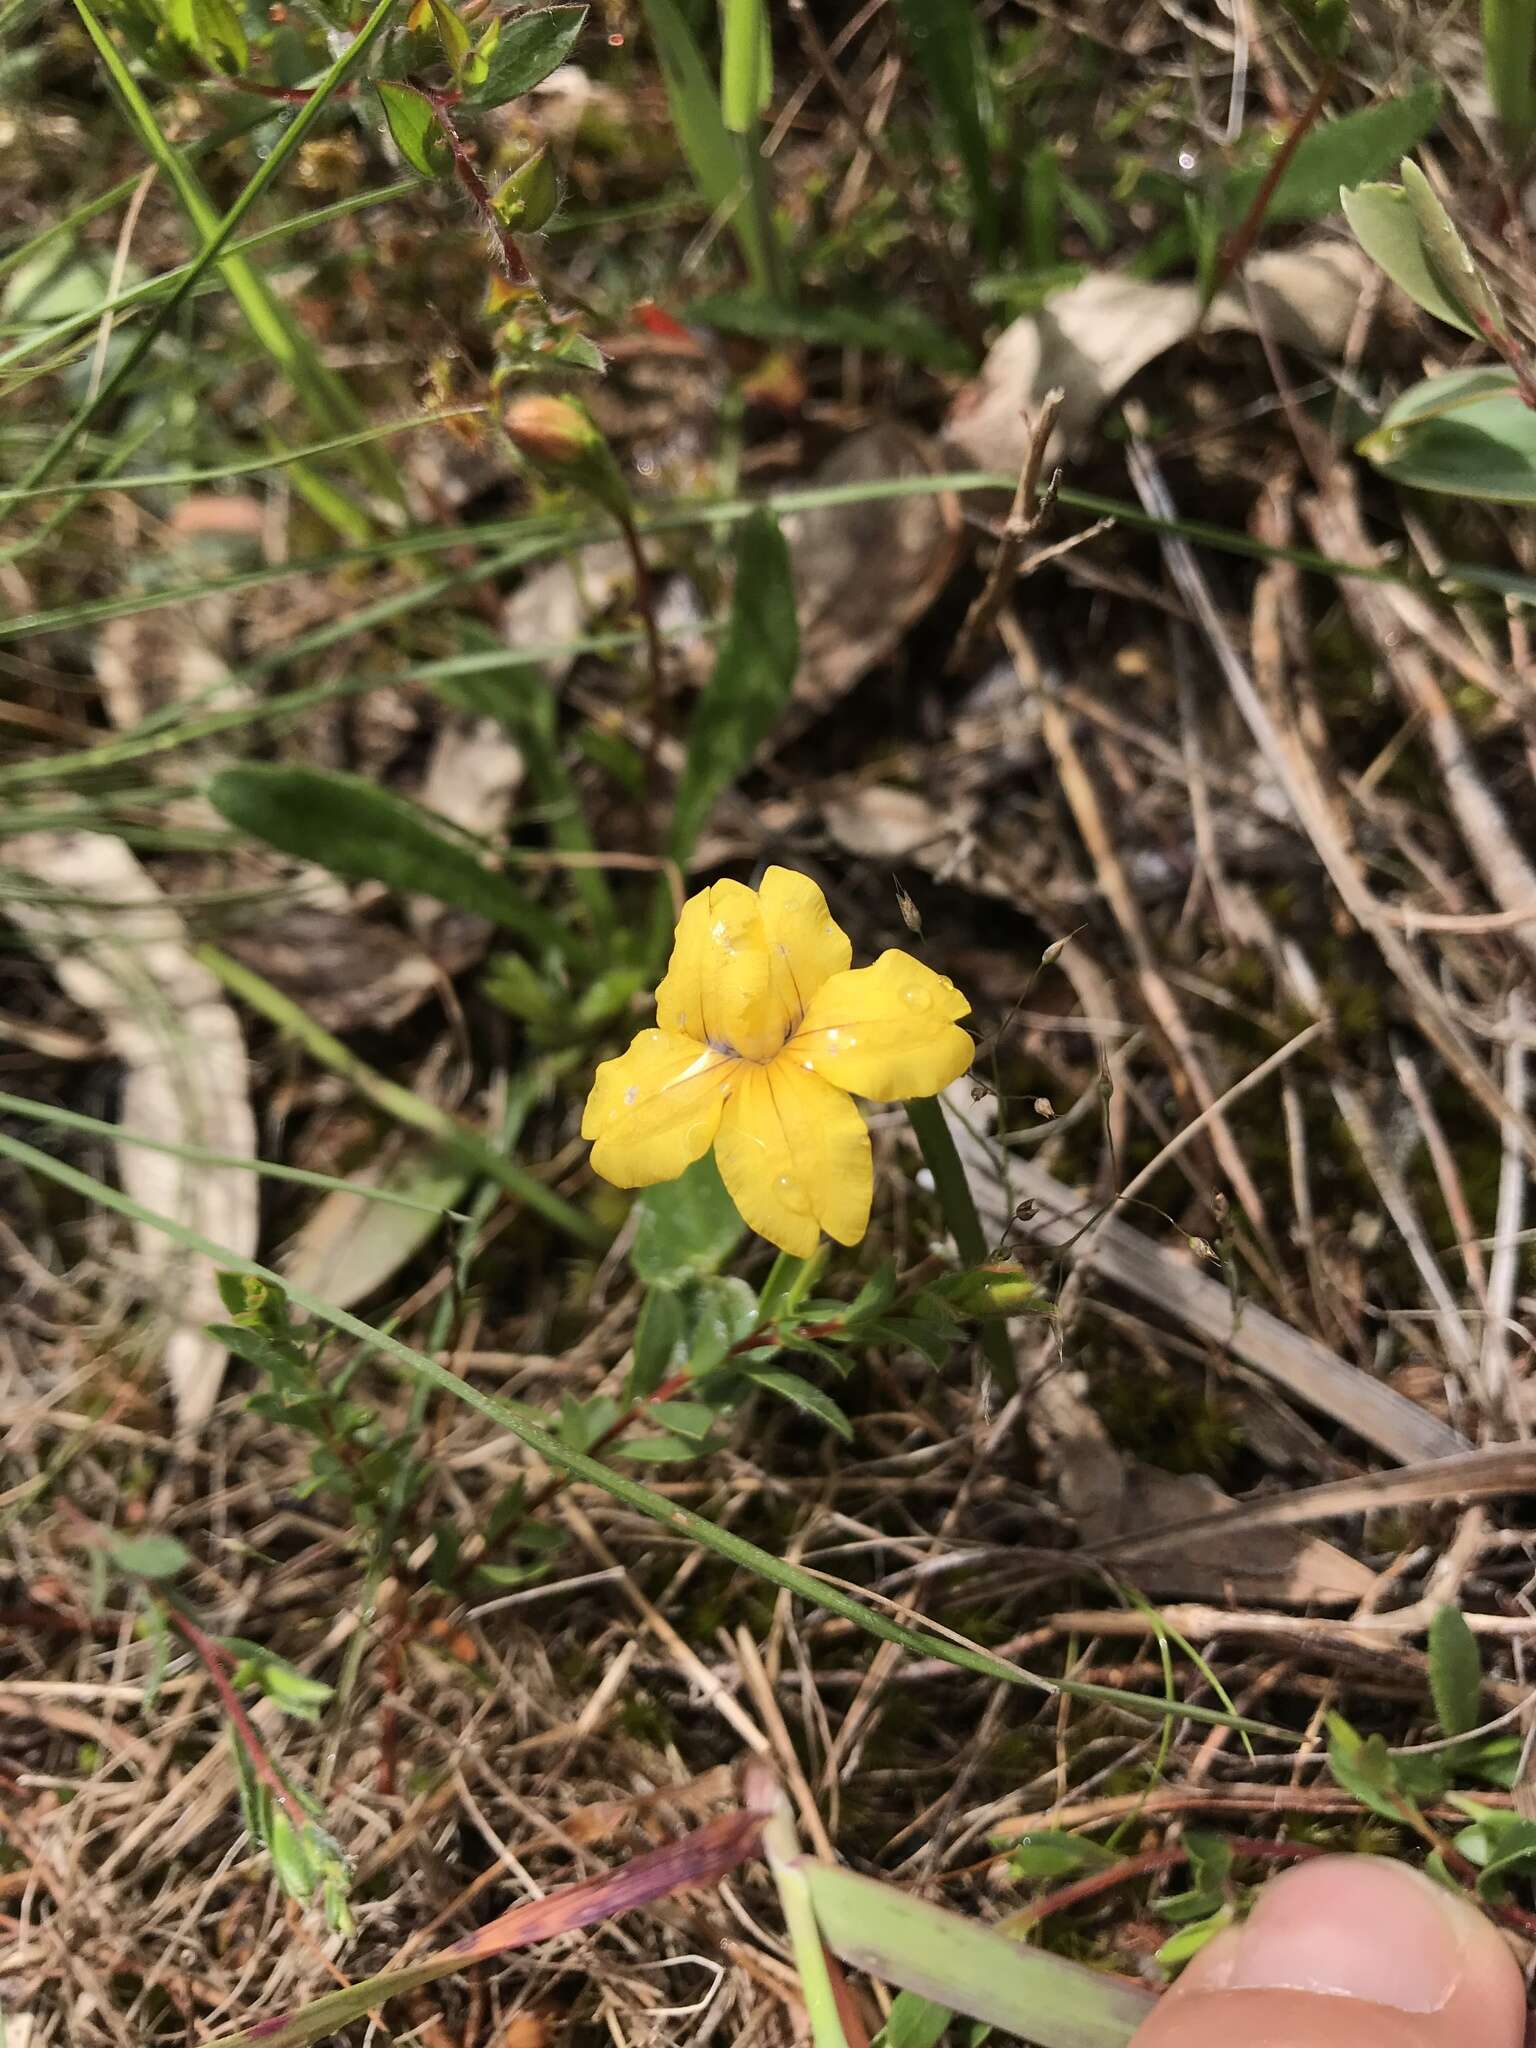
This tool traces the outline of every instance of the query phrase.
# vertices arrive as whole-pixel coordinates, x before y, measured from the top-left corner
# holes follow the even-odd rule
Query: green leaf
[[[684,1328],[684,1304],[677,1288],[660,1282],[649,1289],[638,1318],[633,1345],[633,1360],[625,1393],[630,1402],[647,1398],[677,1366],[681,1353]]]
[[[1191,1925],[1183,1927],[1155,1951],[1156,1960],[1166,1970],[1188,1961],[1231,1924],[1235,1916],[1231,1903],[1224,1903],[1213,1912]]]
[[[895,301],[877,309],[846,305],[819,306],[783,305],[744,293],[723,293],[692,302],[687,306],[688,319],[728,332],[768,341],[786,341],[840,348],[854,345],[880,356],[905,358],[936,370],[962,374],[975,367],[971,350],[949,330],[915,308]]]
[[[847,1441],[853,1441],[853,1429],[849,1419],[836,1402],[812,1383],[795,1373],[771,1367],[746,1364],[741,1369],[742,1377],[790,1402],[793,1406],[825,1423]]]
[[[772,53],[769,26],[763,0],[722,0],[721,111],[726,128],[739,135],[749,134],[768,105],[772,94]]]
[[[668,1432],[695,1444],[701,1443],[709,1434],[719,1419],[718,1410],[705,1401],[657,1401],[647,1408],[647,1417]]]
[[[737,1276],[707,1275],[694,1287],[687,1339],[687,1367],[690,1377],[701,1381],[725,1363],[732,1348],[753,1332],[759,1322],[759,1305],[751,1286]]]
[[[496,921],[532,942],[560,950],[568,937],[556,919],[530,902],[513,882],[486,869],[467,845],[449,838],[419,805],[377,788],[363,777],[300,766],[249,764],[220,771],[208,785],[208,799],[226,821],[288,854],[314,862],[350,879],[376,880],[398,890],[420,892]]]
[[[174,1578],[191,1562],[190,1553],[178,1539],[160,1532],[146,1532],[135,1535],[111,1535],[105,1547],[113,1565],[121,1571],[143,1578],[158,1580]]]
[[[1390,407],[1379,426],[1361,440],[1358,451],[1394,482],[1457,496],[1519,504],[1536,503],[1536,412],[1521,402],[1512,373],[1500,367],[1484,366],[1429,379],[1411,388]]]
[[[1327,1715],[1329,1731],[1328,1765],[1338,1785],[1370,1810],[1399,1825],[1405,1822],[1405,1809],[1414,1806],[1402,1784],[1393,1759],[1379,1733],[1363,1739],[1337,1712]]]
[[[392,137],[402,156],[416,170],[429,177],[440,175],[448,166],[448,151],[435,115],[428,101],[411,88],[381,80],[375,86]]]
[[[1477,331],[1466,314],[1447,294],[1426,259],[1412,205],[1402,187],[1384,184],[1366,184],[1339,194],[1348,223],[1364,251],[1416,304],[1448,324],[1470,334]]]
[[[1277,222],[1315,219],[1331,213],[1340,205],[1340,188],[1378,177],[1391,168],[1431,130],[1439,114],[1440,92],[1436,83],[1431,82],[1312,129],[1300,142],[1266,205],[1265,220]],[[1222,195],[1230,220],[1243,217],[1266,175],[1262,165],[1237,173],[1227,181]]]
[[[987,130],[990,113],[988,78],[977,13],[969,0],[897,0],[897,7],[915,60],[924,76],[940,116],[957,150],[969,195],[971,224],[983,254],[991,257],[998,247],[1000,223]]]
[[[798,657],[794,586],[788,550],[772,513],[759,509],[743,522],[737,537],[732,612],[711,679],[697,701],[688,729],[685,765],[679,782],[669,841],[672,857],[685,868],[696,840],[720,795],[749,765],[791,698]]]
[[[720,1445],[707,1439],[688,1438],[672,1433],[629,1437],[613,1446],[613,1456],[636,1462],[671,1463],[689,1461]]]
[[[1087,1836],[1052,1830],[1040,1830],[1021,1836],[1013,1846],[1009,1861],[1009,1875],[1022,1880],[1052,1880],[1082,1871],[1097,1871],[1112,1867],[1119,1859],[1113,1852]]]
[[[176,38],[184,47],[215,69],[230,76],[243,71],[248,61],[248,43],[238,13],[228,0],[171,0],[167,13],[168,24]]]
[[[1519,158],[1536,130],[1536,0],[1482,0],[1481,19],[1485,72],[1490,94],[1504,133],[1505,149],[1510,157]]]
[[[1482,1668],[1477,1642],[1462,1613],[1453,1605],[1445,1604],[1436,1611],[1428,1632],[1428,1656],[1430,1687],[1438,1722],[1445,1735],[1456,1736],[1467,1734],[1481,1721]]]
[[[954,2016],[950,2009],[910,1992],[901,1991],[894,2002],[885,2024],[874,2038],[871,2048],[937,2048]]]
[[[1482,334],[1504,332],[1506,325],[1500,306],[1454,222],[1439,200],[1423,173],[1413,161],[1405,159],[1400,168],[1402,185],[1412,209],[1426,263],[1451,302],[1465,310],[1473,331]]]
[[[745,256],[756,289],[766,292],[770,288],[772,267],[763,231],[747,199],[749,186],[748,169],[740,143],[727,127],[702,53],[679,0],[641,0],[661,68],[674,127],[695,182],[713,214],[729,221]]]
[[[838,1867],[804,1858],[794,1867],[804,1873],[823,1940],[841,1960],[934,2002],[1051,2048],[1122,2048],[1154,2003],[1152,1994],[1128,1982],[1027,1946],[975,1921],[935,1906],[901,1889]]]
[[[529,92],[567,60],[581,33],[587,17],[586,6],[556,6],[502,19],[500,34],[489,56],[485,78],[466,95],[463,105],[477,109],[493,109]]]
[[[739,1242],[745,1227],[721,1180],[712,1154],[707,1154],[676,1180],[647,1189],[637,1199],[639,1222],[630,1255],[631,1270],[644,1282],[674,1281],[689,1274],[715,1273]]]

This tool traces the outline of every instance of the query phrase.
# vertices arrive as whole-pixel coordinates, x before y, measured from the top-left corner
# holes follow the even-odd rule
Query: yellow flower
[[[657,1025],[638,1034],[624,1054],[599,1066],[582,1120],[595,1172],[621,1188],[670,1181],[713,1147],[722,1178],[747,1224],[782,1250],[804,1257],[815,1251],[821,1229],[845,1245],[859,1241],[867,1228],[873,1181],[870,1139],[851,1093],[884,1102],[935,1095],[967,1070],[973,1042],[956,1023],[971,1007],[953,984],[904,952],[889,949],[870,967],[852,970],[850,941],[831,917],[822,890],[802,874],[772,866],[757,891],[733,881],[719,881],[688,900],[679,921],[668,971],[657,992]]]

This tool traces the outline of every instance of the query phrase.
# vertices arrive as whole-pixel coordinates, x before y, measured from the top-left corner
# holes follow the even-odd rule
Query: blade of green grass
[[[108,1185],[0,1130],[0,1155],[113,1213],[159,1230],[180,1246],[207,1257],[227,1271],[246,1274],[286,1293],[296,1306],[392,1361],[406,1377],[444,1391],[513,1435],[554,1470],[598,1489],[681,1538],[829,1613],[839,1616],[871,1637],[997,1681],[1047,1695],[1062,1694],[1158,1719],[1173,1715],[1206,1725],[1220,1725],[1292,1745],[1298,1739],[1289,1731],[1200,1706],[1180,1704],[1082,1681],[1046,1679],[962,1640],[898,1622],[833,1581],[780,1558],[568,1445],[517,1407],[464,1380],[430,1356],[303,1289],[288,1287],[279,1274],[140,1204]]]
[[[129,491],[156,488],[188,488],[302,463],[460,418],[484,414],[484,405],[469,405],[443,412],[383,423],[294,449],[284,449],[207,468],[160,471],[72,481],[0,491],[0,504],[53,496],[78,498],[102,491]]]
[[[168,177],[204,245],[176,285],[156,306],[115,368],[84,401],[20,482],[23,489],[43,483],[97,413],[127,384],[174,313],[204,273],[221,257],[228,242],[320,117],[334,92],[360,63],[386,27],[397,0],[379,0],[361,31],[334,61],[221,221],[197,178],[160,129],[153,112],[111,36],[84,0],[73,2],[150,155]],[[251,266],[237,258],[224,264],[225,279],[259,341],[308,402],[323,428],[360,426],[364,420],[349,392],[318,359],[310,342]],[[387,462],[372,463],[380,486],[398,499],[398,484]]]
[[[0,641],[85,626],[300,576],[322,576],[357,565],[499,542],[520,535],[543,535],[542,541],[517,559],[526,560],[612,538],[616,529],[604,522],[549,516],[426,529],[382,538],[364,545],[147,592],[100,599],[0,620]],[[1459,563],[1445,564],[1437,581],[1390,565],[1365,566],[1331,558],[1312,550],[1266,543],[1241,532],[1195,520],[1158,518],[1135,504],[1061,486],[1057,502],[1141,530],[1180,537],[1249,559],[1279,561],[1333,578],[1349,576],[1416,589],[1426,596],[1483,588],[1536,604],[1536,578]],[[736,497],[656,506],[637,521],[641,534],[659,534],[699,525],[734,525],[764,505],[780,516],[811,509],[867,503],[919,494],[1012,491],[1018,479],[991,472],[961,472],[951,475],[905,477],[837,485],[793,487],[754,498]],[[464,571],[459,582],[496,574],[493,562]],[[406,603],[433,601],[419,595]]]
[[[64,1108],[0,1092],[0,1112],[155,1152],[194,1164],[248,1171],[264,1178],[279,1180],[461,1222],[467,1220],[452,1210],[380,1187],[248,1156],[222,1153],[198,1146],[176,1143]]]
[[[731,224],[756,288],[767,295],[773,291],[775,265],[759,212],[749,203],[754,168],[723,119],[719,99],[697,40],[676,0],[641,0],[660,64],[674,126],[698,188],[713,213]]]
[[[186,261],[125,288],[76,313],[36,327],[0,355],[0,371],[40,349],[84,330],[95,330],[103,317],[119,315],[174,288],[192,266]],[[415,174],[391,184],[333,202],[228,243],[221,261],[226,265],[233,259],[415,191],[425,182]],[[217,280],[207,279],[201,289],[211,293],[221,288]],[[7,388],[10,393],[24,388],[28,379],[16,379]],[[130,192],[138,180],[129,180],[125,189]],[[7,267],[0,263],[0,277]]]
[[[1000,221],[984,115],[988,88],[978,46],[977,15],[969,0],[897,0],[897,6],[915,59],[928,84],[940,116],[955,144],[969,194],[971,223],[980,252],[989,260],[995,257],[1000,243]]]

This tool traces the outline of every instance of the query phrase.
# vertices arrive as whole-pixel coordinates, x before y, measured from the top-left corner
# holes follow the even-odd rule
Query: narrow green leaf
[[[1504,132],[1505,151],[1512,157],[1520,157],[1536,132],[1536,0],[1482,0],[1481,19],[1485,72],[1490,94]]]
[[[692,1275],[716,1273],[742,1238],[745,1227],[720,1177],[712,1152],[708,1153],[676,1180],[646,1189],[637,1199],[638,1225],[629,1257],[634,1275],[647,1284],[674,1282]]]
[[[1118,1860],[1114,1853],[1087,1836],[1043,1829],[1020,1836],[1012,1847],[1009,1863],[1010,1875],[1023,1880],[1052,1880],[1081,1871],[1110,1868]]]
[[[729,222],[741,246],[756,288],[767,293],[771,287],[772,265],[760,223],[749,205],[747,168],[737,140],[726,126],[705,60],[678,0],[641,0],[662,72],[674,127],[698,189],[713,212]]]
[[[987,129],[990,116],[989,89],[976,9],[966,0],[897,0],[897,11],[903,23],[911,49],[958,154],[969,193],[971,223],[982,253],[991,258],[998,250],[1001,221],[993,177]]]
[[[951,2010],[906,1990],[897,1995],[884,2026],[874,2038],[871,2048],[937,2048],[954,2016]]]
[[[375,86],[391,136],[407,163],[427,177],[439,176],[448,167],[448,152],[430,103],[410,87],[380,80]]]
[[[726,127],[739,136],[749,135],[772,98],[771,45],[763,0],[722,0],[721,112]]]
[[[544,8],[501,20],[500,32],[489,57],[485,78],[466,95],[464,105],[480,110],[494,109],[529,92],[567,60],[586,23],[587,7],[569,5]]]
[[[637,1321],[633,1345],[633,1357],[626,1392],[631,1401],[646,1399],[674,1369],[680,1353],[684,1329],[683,1300],[676,1288],[659,1282],[648,1290]]]
[[[694,844],[716,801],[750,763],[791,697],[798,656],[794,585],[788,550],[772,513],[760,510],[743,523],[737,538],[732,613],[710,682],[701,695],[691,717],[668,846],[679,866],[687,866]]]
[[[1349,0],[1280,0],[1280,4],[1300,30],[1314,51],[1329,62],[1337,62],[1348,49],[1351,28]]]
[[[243,71],[248,60],[248,44],[238,13],[228,0],[171,0],[166,15],[172,32],[183,46],[213,69],[231,76]]]
[[[722,330],[764,340],[786,340],[833,347],[860,347],[880,356],[903,358],[937,370],[964,373],[974,367],[974,357],[963,340],[916,308],[896,301],[877,309],[846,305],[818,306],[784,305],[745,293],[726,293],[691,302],[687,308],[688,319]]]
[[[1425,261],[1447,297],[1464,310],[1474,332],[1485,334],[1504,332],[1507,324],[1497,299],[1460,232],[1418,165],[1406,157],[1399,168],[1402,183],[1417,226]]]
[[[1481,1719],[1482,1667],[1477,1641],[1462,1614],[1454,1605],[1445,1604],[1436,1611],[1428,1632],[1428,1657],[1431,1694],[1440,1728],[1449,1736],[1465,1735],[1478,1726]]]
[[[1428,263],[1411,203],[1400,185],[1366,184],[1339,194],[1347,221],[1365,253],[1418,305],[1446,323],[1470,334],[1477,332],[1464,310],[1449,297]]]
[[[837,1403],[812,1383],[795,1373],[772,1367],[748,1364],[741,1368],[742,1376],[754,1384],[778,1395],[797,1408],[823,1422],[847,1441],[852,1441],[854,1432],[849,1419]]]
[[[1028,1948],[991,1929],[883,1883],[828,1864],[802,1858],[799,1867],[804,1873],[823,1940],[842,1960],[881,1979],[1046,2048],[1122,2048],[1156,2001],[1151,1992],[1040,1950]]]
[[[447,836],[418,805],[348,773],[277,764],[250,764],[222,770],[208,785],[208,800],[227,822],[290,855],[315,862],[348,879],[378,881],[398,890],[420,892],[505,925],[537,945],[564,951],[569,938],[558,920],[530,901],[514,882],[485,868],[470,847]]]
[[[1312,129],[1298,145],[1267,204],[1265,219],[1276,222],[1316,219],[1331,213],[1340,205],[1340,188],[1378,177],[1388,171],[1430,131],[1439,115],[1440,89],[1428,81],[1407,92],[1383,100]],[[1265,176],[1262,165],[1233,175],[1224,186],[1223,201],[1229,220],[1244,217]]]

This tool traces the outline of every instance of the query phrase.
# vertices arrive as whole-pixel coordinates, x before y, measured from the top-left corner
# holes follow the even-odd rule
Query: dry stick
[[[870,125],[861,106],[836,65],[805,0],[790,0],[790,7],[800,38],[815,71],[834,95],[865,149],[875,159],[893,192],[901,195],[935,264],[950,312],[958,329],[979,353],[985,342],[985,330],[970,299],[966,282],[944,240],[944,228],[878,133]]]
[[[1504,911],[1526,910],[1536,898],[1536,876],[1493,794],[1479,772],[1457,718],[1428,660],[1408,634],[1417,630],[1417,612],[1411,607],[1405,617],[1400,608],[1353,577],[1340,585],[1347,611],[1368,642],[1374,645],[1407,710],[1419,717],[1441,773],[1446,801],[1489,892]],[[1367,564],[1373,559],[1355,495],[1341,472],[1336,471],[1331,489],[1304,506],[1304,518],[1318,544],[1343,560]],[[1536,932],[1521,918],[1510,927],[1529,960],[1536,963]]]
[[[625,547],[633,569],[636,607],[641,619],[647,662],[647,705],[644,762],[647,814],[659,856],[665,858],[663,811],[663,775],[661,753],[664,734],[665,679],[663,647],[656,610],[654,584],[632,511],[626,502],[614,507]]]
[[[1460,1252],[1470,1286],[1484,1311],[1488,1306],[1487,1274],[1475,1225],[1455,1157],[1416,1063],[1403,1046],[1392,1046],[1394,1070],[1423,1137],[1449,1217],[1456,1234],[1456,1249]]]
[[[1156,949],[1117,852],[1107,820],[1065,717],[1020,622],[1010,609],[999,614],[998,627],[1022,685],[1034,695],[1041,713],[1042,730],[1101,890],[1124,933],[1134,956],[1139,985],[1151,1015],[1176,1057],[1202,1110],[1210,1116],[1212,1146],[1221,1168],[1271,1259],[1275,1259],[1264,1205],[1226,1121],[1217,1111],[1218,1095],[1207,1076],[1192,1035],[1157,961]]]
[[[1495,1228],[1480,1365],[1481,1393],[1487,1414],[1501,1418],[1509,1413],[1510,1363],[1508,1333],[1514,1307],[1521,1248],[1525,1170],[1513,1122],[1505,1127],[1498,1192]],[[1509,998],[1509,1016],[1512,1033],[1506,1052],[1504,1084],[1513,1120],[1523,1112],[1527,1097],[1527,1059],[1523,1035],[1519,1029],[1527,1015],[1524,999],[1517,988]]]
[[[983,587],[967,614],[946,665],[948,674],[957,674],[964,668],[978,639],[992,626],[1016,579],[1027,541],[1048,515],[1061,474],[1057,471],[1041,496],[1039,486],[1046,448],[1065,399],[1065,390],[1058,385],[1047,392],[1032,423],[1026,418],[1029,434],[1013,501],[999,537],[997,549]]]
[[[1440,991],[1384,913],[1349,854],[1331,806],[1312,765],[1292,737],[1277,726],[1236,651],[1191,547],[1167,534],[1160,543],[1171,576],[1211,648],[1238,709],[1350,915],[1373,942],[1411,1000],[1421,1030],[1467,1090],[1498,1126],[1510,1114],[1500,1086],[1481,1065],[1477,1054],[1448,1009]],[[1128,450],[1128,471],[1145,510],[1163,519],[1178,517],[1174,503],[1147,446],[1135,439]],[[1536,1124],[1522,1114],[1516,1124],[1527,1157],[1536,1160]]]

